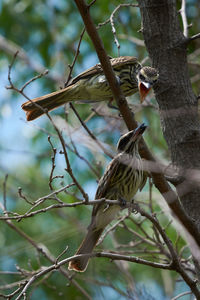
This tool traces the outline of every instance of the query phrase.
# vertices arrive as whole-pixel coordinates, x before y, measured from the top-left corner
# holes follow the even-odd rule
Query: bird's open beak
[[[149,92],[151,88],[152,85],[149,83],[144,82],[140,82],[139,85],[140,100],[141,102],[142,103]]]

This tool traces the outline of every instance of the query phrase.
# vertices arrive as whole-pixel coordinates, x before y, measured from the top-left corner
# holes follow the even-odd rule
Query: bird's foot
[[[123,208],[125,208],[127,203],[125,199],[121,197],[118,198],[120,199],[118,199],[120,203],[120,207]]]
[[[112,102],[113,102],[113,98],[111,98],[108,103],[107,105],[108,107],[119,111],[119,108],[118,107],[113,105]]]
[[[136,202],[135,204],[133,200],[131,207],[132,213],[137,214],[139,210],[139,206]]]

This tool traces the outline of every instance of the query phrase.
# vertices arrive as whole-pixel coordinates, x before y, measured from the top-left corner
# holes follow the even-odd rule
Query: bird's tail
[[[65,87],[67,88],[39,97],[34,99],[26,102],[22,104],[22,109],[27,112],[26,113],[27,121],[30,121],[35,119],[45,113],[45,110],[49,111],[54,109],[72,100],[68,99],[70,100],[66,100],[69,88],[70,87]]]
[[[89,229],[87,234],[85,238],[81,244],[75,255],[84,254],[91,254],[98,241],[103,231],[103,229],[100,229],[95,231],[91,229]],[[73,270],[79,272],[84,272],[86,269],[89,261],[89,257],[79,257],[81,258],[76,258],[70,261],[68,268],[69,270]]]

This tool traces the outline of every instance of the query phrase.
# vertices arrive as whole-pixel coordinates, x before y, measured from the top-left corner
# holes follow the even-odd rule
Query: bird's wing
[[[122,163],[119,160],[119,156],[118,156],[112,160],[108,166],[104,174],[101,178],[99,182],[95,197],[95,199],[99,199],[108,197],[108,191],[114,186],[115,186],[117,182],[119,184],[120,179],[118,176],[119,172],[121,174]],[[92,217],[94,217],[99,208],[102,204],[101,202],[100,204],[98,204],[94,205],[92,213]]]
[[[119,160],[116,158],[111,161],[111,162],[108,166],[104,174],[101,178],[99,182],[95,197],[95,199],[99,199],[105,197],[108,190],[115,184],[116,180],[116,175],[119,169]],[[119,180],[118,178],[117,180]]]
[[[122,65],[133,64],[137,63],[138,62],[136,57],[128,56],[119,56],[121,57],[111,59],[111,64],[114,69],[120,68]]]
[[[101,66],[101,64],[96,64],[96,65],[86,70],[75,77],[69,82],[68,86],[74,84],[80,80],[83,79],[94,76],[103,72],[103,70]],[[137,62],[137,58],[136,57],[128,56],[122,56],[115,58],[111,58],[110,61],[113,68],[116,69],[120,68],[123,65],[129,64],[133,64]]]
[[[119,168],[119,163],[118,159],[114,158],[107,167],[104,173],[99,182],[95,197],[95,199],[100,199],[105,197],[106,199],[106,195],[111,187],[112,187],[115,180],[116,176],[115,176]],[[106,205],[103,203],[98,203],[93,206],[91,222],[89,226],[88,225],[88,230],[89,228],[91,229],[96,227],[95,222],[96,216],[98,211],[102,205]],[[106,204],[108,207],[110,206]]]

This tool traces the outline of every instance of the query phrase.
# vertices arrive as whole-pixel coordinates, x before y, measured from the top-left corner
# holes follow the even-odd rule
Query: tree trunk
[[[159,81],[154,90],[156,98],[158,103],[163,133],[169,148],[171,156],[172,164],[182,170],[185,177],[185,181],[177,186],[177,191],[181,201],[186,211],[197,223],[200,230],[200,189],[197,183],[199,175],[194,175],[199,173],[200,165],[200,127],[197,109],[197,99],[192,89],[188,72],[187,59],[187,46],[188,40],[183,34],[181,28],[176,6],[176,1],[172,0],[138,0],[142,17],[144,40],[151,59],[153,67],[156,67],[159,71]]]

